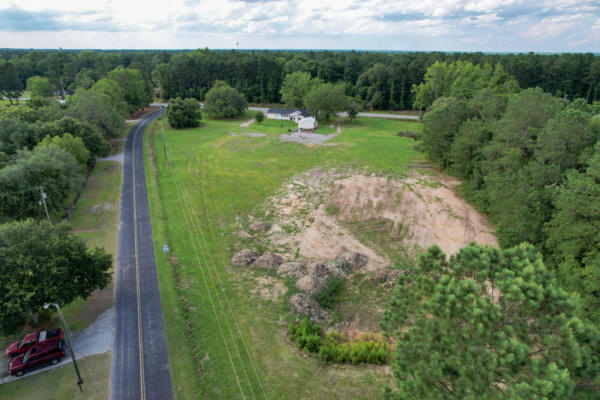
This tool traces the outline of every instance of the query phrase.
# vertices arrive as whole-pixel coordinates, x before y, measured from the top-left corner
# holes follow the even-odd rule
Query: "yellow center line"
[[[140,122],[140,126],[137,127],[134,133],[133,139],[132,160],[133,193],[133,206],[134,228],[134,246],[135,252],[136,274],[137,309],[138,329],[138,335],[139,355],[140,363],[139,367],[140,373],[140,399],[145,400],[144,368],[143,355],[143,346],[142,327],[141,310],[140,279],[138,251],[137,228],[136,194],[135,177],[135,141],[140,127],[143,122]]]

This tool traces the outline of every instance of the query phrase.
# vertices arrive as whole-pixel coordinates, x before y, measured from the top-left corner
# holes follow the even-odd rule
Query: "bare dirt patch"
[[[240,127],[248,127],[250,125],[254,122],[254,118],[252,119],[251,119],[242,123],[241,125],[240,123]]]
[[[485,216],[479,213],[459,196],[456,190],[460,182],[447,178],[416,177],[399,180],[384,177],[357,175],[334,182],[331,194],[327,200],[327,205],[336,207],[339,211],[339,219],[347,221],[364,221],[378,219],[391,220],[390,229],[405,232],[400,241],[413,255],[417,249],[425,249],[436,243],[448,255],[454,254],[473,241],[483,244],[498,245],[493,228]]]
[[[269,276],[264,277],[258,277],[254,280],[256,284],[254,288],[251,292],[253,296],[259,296],[265,300],[274,301],[279,301],[286,292],[287,290],[284,284],[279,279]]]
[[[284,134],[280,135],[279,140],[282,142],[292,142],[299,143],[307,145],[325,145],[332,146],[336,144],[326,142],[338,136],[338,134],[333,134],[327,135],[312,133],[295,132],[288,135]]]
[[[267,235],[268,239],[289,261],[299,257],[313,261],[323,261],[333,259],[343,252],[350,251],[362,253],[368,257],[367,271],[378,271],[390,264],[390,258],[380,249],[373,248],[358,240],[350,228],[352,223],[376,221],[385,234],[394,240],[393,244],[406,250],[407,255],[414,256],[435,243],[449,256],[472,241],[483,244],[498,245],[494,229],[485,216],[479,213],[459,196],[456,190],[460,182],[443,175],[427,176],[414,173],[411,177],[402,179],[375,175],[367,175],[360,172],[313,169],[292,179],[279,194],[269,199],[267,206],[274,223]]]

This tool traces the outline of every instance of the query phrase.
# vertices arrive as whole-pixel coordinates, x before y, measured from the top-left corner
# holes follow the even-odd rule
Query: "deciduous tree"
[[[200,124],[201,116],[200,106],[197,100],[192,98],[181,99],[181,98],[171,99],[167,108],[167,115],[170,125],[176,129],[191,127],[195,127]]]
[[[111,278],[112,256],[100,248],[88,248],[82,238],[73,234],[68,224],[51,225],[45,222],[38,223],[32,220],[0,224],[0,273],[3,277],[0,281],[0,323],[3,331],[12,331],[25,321],[27,317],[40,310],[45,302],[57,302],[64,306],[79,297],[86,298],[95,290],[106,287]]]
[[[308,111],[316,115],[318,119],[329,120],[331,116],[336,114],[336,112],[348,110],[351,99],[345,94],[345,88],[343,84],[336,85],[329,83],[324,84],[320,84],[312,88],[307,94],[304,99],[304,104]]]
[[[49,80],[46,78],[38,76],[33,76],[28,79],[26,89],[30,92],[31,96],[35,97],[36,96],[45,98],[53,96],[54,92],[53,88]]]
[[[303,100],[306,95],[314,86],[319,84],[320,80],[318,79],[311,79],[311,75],[306,72],[298,71],[293,73],[286,75],[282,83],[281,92],[282,100],[287,107],[299,108],[303,106]]]
[[[241,115],[247,108],[247,103],[243,95],[233,88],[221,81],[217,81],[213,87],[208,92],[205,97],[205,111],[210,115],[223,118],[232,118]]]

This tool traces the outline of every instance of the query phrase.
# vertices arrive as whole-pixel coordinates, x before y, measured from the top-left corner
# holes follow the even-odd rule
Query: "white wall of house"
[[[266,115],[267,119],[275,119],[279,120],[283,119],[281,114],[275,113],[267,113]]]

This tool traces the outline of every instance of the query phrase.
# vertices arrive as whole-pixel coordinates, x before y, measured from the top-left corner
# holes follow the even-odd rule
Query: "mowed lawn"
[[[288,312],[283,298],[272,301],[252,293],[257,278],[267,273],[232,267],[229,262],[238,242],[236,219],[260,212],[266,199],[277,191],[291,176],[316,166],[351,168],[403,175],[404,166],[422,155],[414,150],[414,140],[396,136],[399,131],[421,129],[418,123],[371,118],[361,118],[343,125],[343,133],[331,141],[335,146],[307,146],[295,143],[280,143],[279,135],[295,129],[296,125],[290,122],[268,121],[240,129],[240,123],[252,117],[252,112],[234,121],[203,119],[201,128],[179,130],[165,129],[167,149],[172,159],[172,168],[167,168],[159,122],[154,124],[155,132],[145,137],[146,170],[153,232],[174,391],[177,399],[256,398],[283,399],[366,399],[381,398],[384,385],[393,381],[389,367],[334,365],[327,365],[297,350],[287,337],[287,324],[292,317]],[[331,133],[336,130],[326,123],[320,132]],[[265,133],[265,138],[241,135],[245,133]],[[168,254],[163,252],[164,243],[171,247]]]
[[[71,222],[75,232],[86,240],[90,246],[103,247],[112,254],[115,261],[117,252],[117,237],[119,221],[119,207],[122,167],[120,163],[112,161],[102,161],[97,163],[84,189],[73,213]],[[52,370],[28,376],[14,382],[0,385],[0,400],[22,399],[26,400],[51,399],[55,400],[88,399],[107,399],[109,395],[109,384],[111,365],[111,352],[84,358],[78,363],[84,382],[84,392],[80,394],[73,365],[69,364]],[[86,300],[78,299],[62,308],[65,319],[71,330],[76,331],[86,328],[113,304],[113,283],[106,288],[95,292]],[[2,341],[15,340],[24,333],[21,332]],[[48,326],[58,326],[58,320],[48,322]]]

